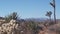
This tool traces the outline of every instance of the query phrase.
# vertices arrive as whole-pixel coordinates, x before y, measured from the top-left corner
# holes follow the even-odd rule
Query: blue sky
[[[13,12],[17,12],[19,16],[19,17],[24,18],[49,18],[45,16],[46,12],[48,11],[52,11],[53,13],[53,9],[52,6],[50,6],[49,2],[51,2],[51,0],[0,0],[0,16],[5,16]],[[56,13],[57,19],[60,19],[60,14],[59,16],[60,13],[60,9],[59,11],[60,7],[60,3],[59,5],[60,1],[60,0],[56,0]],[[52,17],[53,19],[53,15],[52,13]]]

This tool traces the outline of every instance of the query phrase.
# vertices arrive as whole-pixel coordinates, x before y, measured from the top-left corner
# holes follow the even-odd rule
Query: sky
[[[0,0],[0,16],[3,17],[8,15],[12,13],[13,12],[17,12],[18,16],[21,18],[49,18],[46,16],[45,15],[47,11],[52,11],[53,14],[53,8],[49,3],[53,1],[51,0]],[[60,13],[60,9],[59,11],[60,7],[60,0],[56,0],[56,18],[59,19],[60,19],[60,14],[59,16]],[[53,19],[53,15],[52,13],[52,17]]]

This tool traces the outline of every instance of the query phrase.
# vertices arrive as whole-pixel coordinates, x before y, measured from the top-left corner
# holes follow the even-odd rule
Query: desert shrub
[[[38,24],[37,24],[33,21],[29,21],[26,26],[28,29],[29,30],[33,31],[33,34],[38,34],[39,30],[43,30],[43,27],[42,26],[38,26]]]
[[[14,12],[9,15],[5,16],[6,23],[7,22],[8,22],[12,19],[16,20],[18,16],[16,12]]]

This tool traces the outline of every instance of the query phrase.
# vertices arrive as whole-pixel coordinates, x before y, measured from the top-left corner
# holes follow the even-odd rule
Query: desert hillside
[[[58,23],[54,24],[54,22],[50,23],[47,21],[44,22],[44,19],[43,21],[39,21],[35,20],[36,21],[32,20],[26,20],[22,19],[18,20],[12,19],[8,22],[5,21],[7,20],[1,19],[0,20],[0,34],[60,34],[60,23]],[[59,22],[59,21],[58,20],[58,22]],[[50,24],[50,25],[49,26],[49,24]]]

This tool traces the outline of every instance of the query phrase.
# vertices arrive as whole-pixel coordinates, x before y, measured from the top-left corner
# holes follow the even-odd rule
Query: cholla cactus
[[[0,33],[2,34],[7,32],[7,34],[15,34],[16,33],[15,30],[18,30],[19,26],[18,28],[18,24],[16,24],[16,20],[14,20],[12,19],[9,23],[5,23],[0,26]]]

